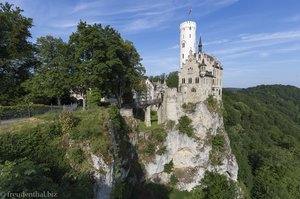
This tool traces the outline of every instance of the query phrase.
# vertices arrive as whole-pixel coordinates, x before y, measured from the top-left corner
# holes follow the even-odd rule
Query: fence
[[[25,105],[9,106],[0,106],[0,121],[3,120],[8,120],[24,118],[32,117],[33,116],[43,114],[49,112],[60,112],[64,110],[76,110],[77,108],[77,104],[66,105],[62,106],[45,105],[41,105],[33,104],[35,105],[23,106]]]

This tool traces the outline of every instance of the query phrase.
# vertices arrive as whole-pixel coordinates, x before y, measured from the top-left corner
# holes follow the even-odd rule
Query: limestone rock
[[[224,129],[223,119],[217,112],[210,112],[205,103],[202,102],[197,105],[195,113],[187,113],[186,115],[192,120],[192,124],[194,128],[194,133],[193,137],[189,137],[175,129],[168,132],[165,144],[167,151],[162,155],[156,155],[153,161],[145,164],[146,174],[147,178],[153,181],[153,182],[166,184],[170,178],[170,174],[166,174],[164,171],[164,165],[168,163],[172,160],[173,162],[173,172],[179,181],[176,186],[181,190],[191,190],[198,185],[202,178],[204,177],[205,171],[214,171],[223,174],[236,181],[238,172],[238,166],[235,158],[231,151],[229,139]],[[222,163],[216,166],[211,164],[210,155],[212,148],[210,141],[211,137],[216,135],[217,133],[222,134],[225,139],[225,144],[224,151],[222,151]],[[178,105],[177,110],[177,115],[183,115],[183,112]]]
[[[92,165],[93,165],[94,170],[93,174],[95,181],[96,179],[96,183],[94,186],[94,194],[96,198],[97,199],[109,199],[113,184],[113,167],[109,165],[106,164],[102,158],[97,156],[93,154],[91,154]]]

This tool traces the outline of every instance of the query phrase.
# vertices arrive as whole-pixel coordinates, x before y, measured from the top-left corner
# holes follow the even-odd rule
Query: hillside
[[[169,140],[176,132],[170,132],[170,124],[163,126],[157,124],[150,128],[145,128],[139,120],[123,120],[115,106],[110,108],[98,108],[86,111],[77,111],[60,117],[56,114],[47,114],[19,123],[0,126],[0,188],[4,191],[14,190],[18,192],[26,192],[47,190],[58,194],[59,198],[91,198],[95,197],[128,198],[163,198],[167,199],[196,198],[235,198],[237,195],[235,183],[223,175],[213,172],[207,172],[201,181],[202,185],[196,187],[190,192],[178,190],[175,185],[179,185],[186,180],[178,175],[176,159],[163,166],[164,173],[171,177],[170,183],[160,184],[147,180],[147,175],[149,164],[158,153],[170,158]],[[290,86],[273,85],[275,86],[260,86],[253,88],[238,90],[225,90],[223,96],[223,113],[226,132],[229,136],[232,150],[238,162],[238,184],[242,189],[246,198],[264,199],[283,198],[299,198],[300,174],[300,89]],[[179,134],[181,142],[188,139],[187,135]],[[193,120],[199,117],[193,113],[188,114]],[[220,145],[219,139],[216,146]]]
[[[223,94],[224,116],[224,120],[226,129],[231,141],[231,147],[237,159],[239,167],[239,171],[238,178],[245,188],[246,193],[253,198],[300,198],[300,133],[300,89],[292,86],[286,86],[278,85],[266,86],[262,86],[234,91],[225,90]]]

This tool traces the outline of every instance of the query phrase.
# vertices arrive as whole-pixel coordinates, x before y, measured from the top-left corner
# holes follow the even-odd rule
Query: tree
[[[20,86],[22,82],[29,78],[30,74],[29,72],[31,67],[34,65],[35,61],[33,55],[33,45],[29,42],[27,40],[31,35],[29,30],[32,26],[32,19],[22,16],[23,9],[22,11],[19,7],[13,8],[13,5],[6,3],[4,4],[0,3],[0,71],[0,83],[1,87],[0,96],[0,105],[7,105],[14,104],[22,99],[22,97],[25,93],[21,86]]]
[[[100,86],[104,81],[103,77],[103,72],[106,67],[104,63],[105,61],[105,51],[104,42],[105,38],[101,35],[102,27],[103,26],[95,24],[93,25],[89,25],[81,21],[77,27],[77,31],[72,34],[69,39],[69,44],[72,51],[72,56],[73,64],[72,62],[73,70],[73,79],[72,90],[77,93],[83,96],[83,108],[85,109],[86,105],[87,93],[89,89],[93,89]]]
[[[69,92],[70,88],[70,67],[68,59],[68,53],[69,53],[67,44],[59,38],[55,38],[52,36],[48,36],[44,37],[37,38],[37,59],[40,64],[36,68],[34,72],[34,76],[23,84],[30,93],[31,98],[37,97],[46,96],[50,98],[57,98],[57,104],[61,106],[61,100],[62,96]]]
[[[118,32],[108,26],[103,28],[100,24],[89,25],[84,22],[80,22],[77,27],[77,31],[70,36],[69,43],[74,53],[73,54],[74,77],[76,80],[73,85],[73,91],[80,93],[83,97],[83,105],[85,109],[86,103],[87,93],[89,89],[99,89],[102,95],[108,96],[113,95],[117,100],[119,108],[122,102],[122,98],[124,94],[139,86],[144,70],[140,63],[140,59],[139,55],[131,42],[123,40]]]
[[[168,87],[173,88],[177,88],[178,86],[178,71],[173,71],[175,72],[170,72],[168,76],[167,75],[167,79],[166,82]]]

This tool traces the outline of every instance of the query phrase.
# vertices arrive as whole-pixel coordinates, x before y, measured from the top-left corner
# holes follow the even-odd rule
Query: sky
[[[100,23],[104,25],[109,25],[119,31],[124,39],[132,41],[140,54],[148,75],[158,75],[162,73],[168,73],[179,69],[179,26],[181,22],[191,20],[197,22],[197,39],[201,34],[203,43],[203,50],[207,53],[215,56],[223,65],[224,70],[223,81],[223,87],[232,87],[241,88],[250,87],[262,84],[287,84],[300,87],[300,0],[125,0],[12,0],[6,1],[14,4],[24,10],[24,15],[33,18],[34,26],[31,30],[32,36],[31,41],[35,42],[38,37],[49,35],[60,37],[67,42],[69,35],[76,30],[76,26],[80,20],[90,23]]]

